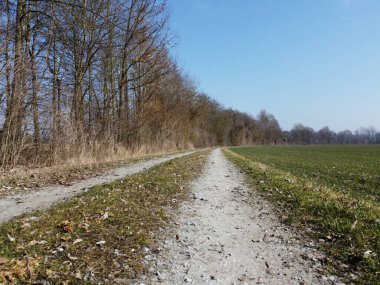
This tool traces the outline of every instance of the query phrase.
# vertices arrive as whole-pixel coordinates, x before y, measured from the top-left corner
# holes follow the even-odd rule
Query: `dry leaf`
[[[77,244],[83,241],[82,239],[78,239],[74,240],[73,244]]]
[[[73,230],[73,226],[71,222],[67,220],[63,221],[62,221],[60,225],[61,228],[66,232],[72,232]]]
[[[9,260],[5,258],[0,257],[0,265],[3,265],[9,262]]]
[[[75,274],[75,278],[79,280],[82,280],[83,279],[82,275],[78,270]]]
[[[49,269],[47,269],[45,273],[47,277],[51,277],[55,272],[53,270]]]
[[[78,260],[78,257],[71,256],[69,252],[68,254],[68,258],[73,261]]]
[[[16,239],[8,234],[7,233],[7,237],[10,242],[15,242]]]
[[[61,241],[65,241],[65,242],[70,240],[71,238],[71,236],[61,236],[60,240],[61,238]]]
[[[108,212],[106,212],[102,215],[101,220],[106,220],[109,216]]]

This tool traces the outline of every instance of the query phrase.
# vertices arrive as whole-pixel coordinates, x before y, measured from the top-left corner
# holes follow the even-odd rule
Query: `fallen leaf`
[[[71,236],[61,236],[60,240],[61,238],[61,241],[69,241],[71,238]]]
[[[69,252],[68,254],[68,258],[73,261],[78,260],[78,257],[71,256]]]
[[[106,220],[109,216],[108,212],[105,212],[101,217],[100,219],[102,220]]]
[[[95,244],[101,247],[107,242],[103,240],[101,241],[99,241]]]
[[[374,251],[368,250],[366,252],[365,250],[363,257],[366,258],[366,259],[377,255],[373,252]]]
[[[82,275],[79,271],[75,273],[75,278],[78,280],[82,280],[83,279]]]
[[[28,246],[33,246],[37,244],[40,245],[46,244],[48,242],[44,240],[39,241],[33,240],[29,242]]]
[[[54,271],[50,269],[47,269],[45,273],[47,277],[51,277],[54,273]]]
[[[5,258],[0,257],[0,265],[3,265],[9,262],[9,260]]]
[[[16,240],[16,239],[8,234],[7,233],[7,237],[10,242],[15,242]]]
[[[25,228],[30,228],[31,226],[31,224],[29,223],[22,223],[24,224],[20,227]]]
[[[77,244],[83,241],[82,239],[78,239],[74,240],[73,244]]]
[[[87,229],[91,226],[87,223],[82,223],[81,222],[80,227],[86,230],[89,230]]]
[[[62,221],[60,225],[61,228],[66,232],[72,232],[73,230],[73,226],[71,222],[67,220],[63,221]]]
[[[35,240],[33,240],[29,242],[28,246],[33,246],[38,243],[37,242],[36,240]]]

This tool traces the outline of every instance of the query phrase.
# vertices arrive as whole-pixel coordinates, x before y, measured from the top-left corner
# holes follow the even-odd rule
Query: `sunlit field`
[[[325,185],[341,192],[355,196],[365,197],[380,202],[380,145],[368,145],[330,146],[269,146],[234,148],[233,151],[242,156],[278,169],[289,172],[298,177],[311,180]]]
[[[280,209],[285,222],[301,228],[317,240],[322,241],[319,247],[332,255],[331,264],[338,267],[339,271],[343,273],[347,269],[353,271],[357,270],[361,272],[356,280],[358,283],[378,281],[380,268],[380,146],[374,145],[348,146],[265,146],[232,148],[225,151],[228,157],[244,170],[251,184],[268,199],[274,202]]]

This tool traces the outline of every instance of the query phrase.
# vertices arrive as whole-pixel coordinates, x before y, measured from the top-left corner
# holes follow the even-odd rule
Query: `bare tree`
[[[97,1],[77,0],[46,1],[42,0],[5,0],[0,3],[0,77],[1,165],[5,167],[21,163],[36,162],[53,163],[73,157],[92,156],[98,158],[117,153],[121,150],[136,151],[143,149],[147,151],[167,150],[216,145],[264,143],[277,143],[280,130],[278,123],[272,115],[266,113],[257,120],[249,115],[232,110],[227,110],[217,102],[201,92],[187,74],[183,73],[171,57],[169,51],[174,39],[167,22],[169,18],[166,0],[101,0]]]

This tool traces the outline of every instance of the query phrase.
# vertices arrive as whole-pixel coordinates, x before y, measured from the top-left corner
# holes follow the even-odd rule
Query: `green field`
[[[281,207],[286,222],[303,229],[318,240],[323,239],[327,242],[321,244],[321,248],[329,252],[333,259],[338,260],[339,271],[345,270],[349,272],[358,271],[360,276],[354,280],[358,283],[367,284],[378,284],[380,276],[380,146],[260,146],[232,148],[225,153],[230,158],[248,174],[249,181],[269,199]]]
[[[297,146],[240,148],[232,149],[238,154],[253,160],[284,171],[288,171],[298,177],[312,180],[318,183],[322,183],[338,191],[355,196],[372,199],[380,203],[380,146]]]

